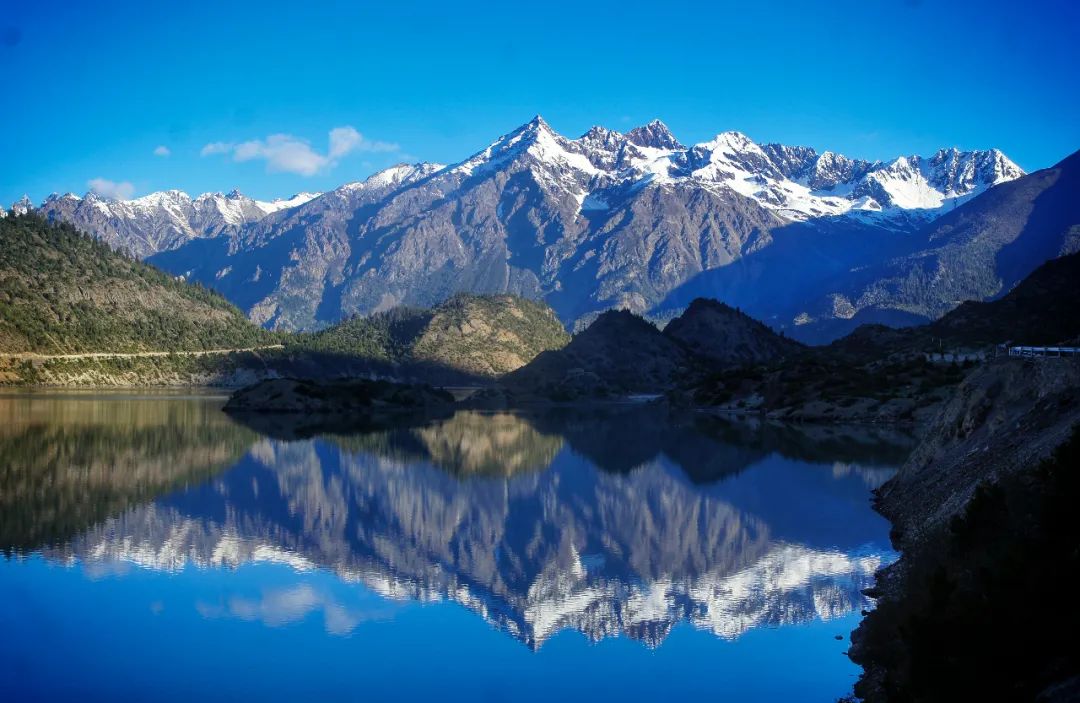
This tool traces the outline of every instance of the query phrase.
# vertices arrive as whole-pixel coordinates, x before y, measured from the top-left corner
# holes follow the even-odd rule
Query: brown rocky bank
[[[990,700],[1073,700],[1080,691],[1080,665],[1069,623],[1076,620],[1077,607],[1067,595],[1075,581],[1067,576],[1080,557],[1080,545],[1074,529],[1061,526],[1062,507],[1078,495],[1075,466],[1068,466],[1078,444],[1073,430],[1080,425],[1080,362],[1050,358],[1022,359],[1000,358],[973,371],[944,405],[899,473],[877,491],[876,508],[894,524],[893,541],[903,554],[899,561],[879,572],[875,594],[879,603],[853,634],[850,655],[865,671],[854,692],[867,701]]]

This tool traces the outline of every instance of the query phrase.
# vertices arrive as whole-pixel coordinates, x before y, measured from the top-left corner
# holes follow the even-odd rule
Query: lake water
[[[832,428],[797,428],[676,415],[641,406],[519,414],[459,412],[447,417],[362,428],[229,419],[215,396],[45,393],[0,396],[0,639],[0,700],[474,700],[478,701],[671,700],[687,696],[734,701],[832,701],[848,692],[859,671],[844,655],[876,569],[891,559],[887,523],[870,509],[870,490],[888,478],[910,448],[905,436]]]

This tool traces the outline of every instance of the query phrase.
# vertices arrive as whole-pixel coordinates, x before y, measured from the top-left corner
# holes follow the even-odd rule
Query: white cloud
[[[232,143],[222,142],[213,142],[205,145],[200,151],[200,155],[204,156],[227,153],[232,150],[234,145]]]
[[[95,178],[88,181],[87,185],[92,192],[103,197],[117,199],[129,199],[134,193],[135,188],[133,184],[127,181],[117,182],[103,178]]]
[[[163,145],[158,145],[153,151],[153,155],[160,157],[169,157],[171,154],[171,150],[167,146]]]
[[[331,129],[328,135],[328,149],[325,154],[315,150],[308,141],[288,134],[274,134],[262,139],[255,139],[239,143],[215,142],[206,144],[200,152],[202,156],[222,154],[232,154],[233,161],[242,162],[256,160],[265,161],[267,172],[285,172],[308,176],[331,169],[344,157],[353,152],[393,152],[400,148],[397,144],[367,139],[353,127],[348,125]]]
[[[329,147],[328,158],[338,158],[347,154],[364,141],[362,135],[354,128],[350,126],[333,128],[329,133]]]

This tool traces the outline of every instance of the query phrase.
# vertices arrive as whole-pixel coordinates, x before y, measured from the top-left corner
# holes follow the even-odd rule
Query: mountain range
[[[930,156],[903,156],[887,162],[864,161],[805,147],[755,143],[740,132],[723,132],[711,141],[686,147],[659,120],[623,133],[596,126],[577,139],[564,138],[539,116],[457,164],[402,164],[320,195],[302,193],[286,201],[259,202],[234,193],[190,197],[172,190],[125,202],[52,195],[38,208],[50,217],[65,220],[168,271],[217,289],[257,323],[275,329],[318,329],[355,314],[369,314],[401,305],[433,306],[457,292],[508,293],[545,300],[569,328],[580,328],[605,308],[623,308],[661,320],[671,319],[695,297],[717,297],[803,340],[827,342],[866,320],[908,324],[933,319],[968,297],[982,299],[1001,294],[1045,259],[1075,249],[1077,237],[1054,228],[1034,252],[999,263],[995,253],[1018,238],[1031,218],[1060,220],[1068,233],[1080,219],[1059,196],[1051,214],[1036,198],[1075,167],[1068,162],[1029,177],[1000,151],[940,150]],[[975,233],[1001,207],[1014,214],[989,237]],[[1009,197],[1030,203],[1026,217]],[[934,281],[934,265],[949,279]],[[1023,183],[1000,194],[1002,184]]]
[[[298,206],[316,197],[320,193],[299,193],[289,198],[270,201],[257,201],[234,190],[227,194],[206,193],[194,198],[179,190],[168,190],[129,200],[105,198],[89,191],[83,198],[72,193],[50,196],[37,208],[30,208],[25,199],[15,204],[12,209],[16,214],[36,209],[51,219],[69,222],[116,248],[139,258],[176,248],[195,238],[217,236],[236,231],[243,226],[258,221],[272,213]]]

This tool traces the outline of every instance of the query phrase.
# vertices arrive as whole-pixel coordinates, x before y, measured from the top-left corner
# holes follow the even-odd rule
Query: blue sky
[[[1080,3],[916,0],[839,2],[621,2],[395,2],[192,3],[150,7],[151,3],[11,3],[0,16],[0,67],[6,82],[0,100],[0,202],[6,204],[27,192],[36,202],[51,192],[85,192],[93,181],[101,190],[138,195],[169,187],[196,193],[237,188],[260,199],[334,187],[401,160],[458,161],[539,112],[561,133],[576,137],[594,123],[622,130],[659,116],[685,144],[702,141],[723,130],[739,129],[756,140],[803,144],[874,160],[941,147],[1001,148],[1028,171],[1048,166],[1080,147]]]

